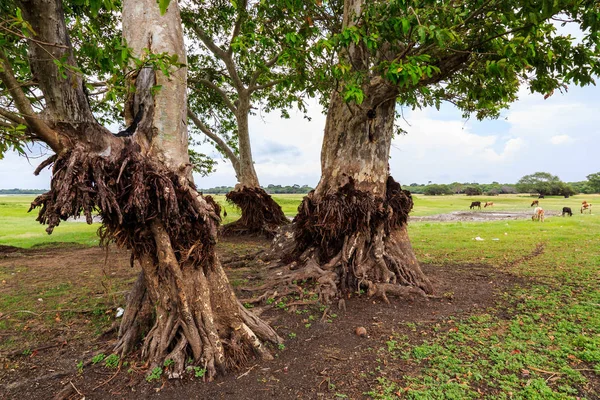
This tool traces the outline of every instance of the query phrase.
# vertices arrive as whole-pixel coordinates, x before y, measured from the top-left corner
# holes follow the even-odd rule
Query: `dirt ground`
[[[406,322],[434,324],[451,316],[458,318],[494,305],[497,294],[521,282],[518,278],[484,265],[453,267],[424,265],[424,271],[433,281],[438,298],[411,302],[391,299],[391,305],[363,297],[348,300],[346,312],[331,308],[324,313],[322,309],[291,309],[267,308],[262,315],[286,340],[285,349],[272,348],[275,359],[269,362],[251,362],[243,368],[209,383],[190,375],[181,380],[168,380],[163,377],[157,382],[149,383],[144,380],[149,371],[133,356],[120,370],[111,370],[101,364],[91,365],[89,361],[93,355],[102,352],[109,355],[116,336],[115,332],[99,336],[78,334],[79,324],[73,324],[68,329],[46,332],[44,342],[37,343],[32,354],[23,354],[21,350],[7,354],[0,354],[0,399],[51,399],[63,389],[67,399],[136,399],[145,398],[168,399],[329,399],[346,396],[353,399],[365,397],[364,393],[376,383],[370,372],[379,367],[377,350],[394,334],[404,334],[416,343],[423,339],[406,326]],[[19,285],[10,283],[0,286],[0,296],[11,294],[24,284],[33,285],[49,281],[55,282],[70,281],[77,285],[90,285],[90,274],[100,274],[99,269],[118,280],[129,282],[135,278],[138,269],[130,267],[128,254],[112,249],[108,252],[98,248],[71,248],[26,250],[7,248],[0,249],[0,268],[18,268],[23,271]],[[219,245],[219,252],[241,254],[268,244],[265,240],[227,240]],[[256,267],[227,269],[233,285],[252,282],[259,273]],[[355,335],[355,328],[366,327],[367,338]],[[76,366],[80,360],[86,360],[82,373],[78,373]]]
[[[510,220],[530,219],[533,213],[530,211],[457,211],[449,213],[426,216],[410,216],[409,221],[434,221],[443,222],[466,221],[487,221]],[[560,216],[561,214],[557,212],[547,210],[545,213],[546,216]]]

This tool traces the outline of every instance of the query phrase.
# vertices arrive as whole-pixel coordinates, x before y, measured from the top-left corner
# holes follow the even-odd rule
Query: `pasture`
[[[65,222],[49,237],[35,220],[35,212],[25,213],[33,196],[0,196],[0,398],[49,398],[69,381],[89,398],[130,398],[133,389],[141,397],[171,398],[203,395],[198,398],[277,398],[473,399],[594,399],[600,397],[600,216],[578,212],[583,199],[599,205],[600,195],[539,199],[547,214],[545,223],[531,222],[531,197],[522,195],[416,197],[409,230],[413,247],[437,291],[430,300],[393,300],[389,305],[369,300],[363,294],[350,301],[346,312],[320,305],[296,306],[292,298],[265,306],[264,315],[286,339],[286,345],[275,350],[275,361],[258,365],[251,361],[247,368],[208,384],[191,374],[182,386],[159,375],[156,381],[146,382],[147,368],[133,357],[113,367],[99,354],[108,355],[115,336],[115,310],[124,305],[124,295],[138,273],[130,268],[127,252],[111,248],[107,251],[97,248],[96,224],[90,226],[80,222]],[[269,243],[258,239],[225,239],[217,247],[231,281],[242,298],[242,286],[258,285],[268,271],[250,260],[246,266],[226,266],[230,254],[246,254]],[[494,201],[493,208],[472,213],[523,212],[523,218],[473,221],[457,219],[446,221],[418,219],[458,211],[468,212],[471,201]],[[294,215],[302,195],[274,195],[289,217]],[[227,223],[239,216],[220,196],[215,196],[228,212]],[[368,329],[366,339],[353,334],[357,325]],[[563,206],[572,207],[573,217],[558,216]]]

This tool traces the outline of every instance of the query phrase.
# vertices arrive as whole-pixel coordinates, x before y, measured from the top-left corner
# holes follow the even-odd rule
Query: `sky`
[[[549,172],[560,177],[564,181],[580,181],[586,179],[586,175],[600,171],[600,88],[593,86],[582,88],[573,86],[564,94],[557,92],[546,100],[539,94],[530,94],[524,89],[520,91],[520,98],[496,120],[478,121],[474,119],[465,120],[454,106],[448,104],[439,109],[403,110],[404,118],[396,121],[408,133],[394,138],[391,149],[390,170],[395,179],[406,186],[412,183],[491,182],[514,183],[522,176],[539,171]],[[250,130],[255,166],[261,184],[290,185],[294,184],[316,186],[320,176],[320,152],[326,118],[316,101],[309,101],[310,122],[302,113],[291,111],[291,119],[281,119],[279,113],[264,114],[251,118]],[[50,172],[46,169],[37,178],[33,174],[34,169],[42,160],[39,149],[33,149],[29,160],[10,152],[0,162],[0,188],[48,189],[50,181]],[[234,186],[236,181],[231,164],[207,143],[197,149],[219,160],[216,172],[207,177],[195,177],[197,186],[204,189],[217,186]]]

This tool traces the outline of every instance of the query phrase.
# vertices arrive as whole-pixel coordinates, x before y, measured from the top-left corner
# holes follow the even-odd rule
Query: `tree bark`
[[[31,208],[41,207],[37,220],[48,225],[48,234],[63,220],[83,213],[91,224],[92,213],[98,210],[103,222],[100,234],[103,245],[113,242],[130,250],[141,266],[142,272],[129,296],[115,351],[124,355],[139,345],[141,336],[145,336],[141,348],[142,356],[152,366],[163,366],[165,360],[173,360],[168,372],[171,377],[181,377],[188,359],[206,369],[206,375],[210,380],[219,372],[238,365],[253,355],[271,358],[262,341],[278,343],[282,340],[272,328],[248,312],[237,299],[215,253],[219,206],[196,192],[192,179],[187,150],[186,103],[186,68],[178,68],[168,77],[149,68],[141,68],[134,79],[135,89],[126,104],[130,118],[142,108],[143,116],[132,136],[123,139],[115,137],[93,120],[93,115],[79,100],[78,89],[67,95],[55,89],[64,84],[62,76],[38,77],[39,72],[50,70],[51,59],[33,60],[40,84],[47,106],[45,117],[67,144],[55,158],[50,192],[37,197]],[[144,49],[178,55],[181,62],[186,61],[177,2],[172,2],[166,14],[161,16],[155,0],[125,0],[123,14],[123,26],[127,42],[139,57]],[[41,41],[57,44],[71,51],[60,0],[32,0],[26,18],[37,18],[45,12],[55,12],[37,22]],[[157,84],[163,86],[157,93],[152,90]],[[77,114],[74,120],[68,118],[71,112]],[[36,57],[36,51],[30,51],[30,57]]]
[[[231,235],[258,234],[270,237],[275,235],[279,227],[290,223],[281,208],[265,190],[261,188],[254,166],[251,148],[248,119],[250,108],[249,94],[244,90],[239,99],[239,104],[236,111],[236,116],[238,128],[239,152],[239,160],[237,176],[239,182],[231,192],[226,195],[227,200],[238,207],[241,211],[241,216],[239,220],[224,226],[222,232],[224,236]]]

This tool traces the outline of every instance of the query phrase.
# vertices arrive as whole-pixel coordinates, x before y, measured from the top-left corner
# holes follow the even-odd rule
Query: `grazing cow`
[[[546,197],[544,195],[540,195],[539,194],[538,199],[542,199]]]
[[[586,204],[588,204],[586,200],[583,200],[582,202],[582,206]]]
[[[537,221],[544,222],[544,211],[541,207],[537,207],[534,209],[534,213],[532,217],[532,221]]]
[[[591,213],[592,204],[587,202],[584,204],[582,204],[581,211],[582,214],[585,210],[589,210],[590,215]]]
[[[570,216],[572,216],[572,211],[570,207],[563,207],[562,211],[562,215],[564,218],[565,214],[568,214]]]
[[[494,203],[492,202],[486,202],[484,206],[485,209],[486,207],[490,206],[490,207],[494,205]]]
[[[477,208],[481,209],[481,202],[479,201],[473,201],[470,206],[470,209],[472,209],[476,207],[479,207]]]
[[[533,207],[535,204],[535,206],[539,206],[539,200],[533,200],[530,206],[531,207]]]

